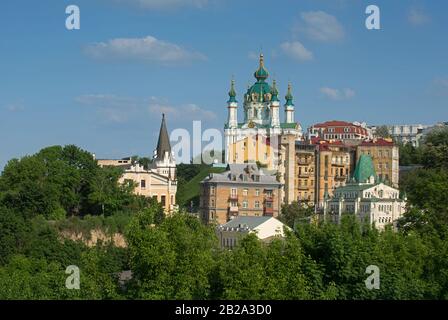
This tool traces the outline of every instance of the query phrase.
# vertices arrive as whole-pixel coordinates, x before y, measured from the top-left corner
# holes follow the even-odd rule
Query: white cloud
[[[101,42],[89,45],[85,48],[84,52],[90,57],[101,60],[119,60],[140,61],[150,63],[156,63],[164,65],[168,65],[206,59],[204,55],[198,52],[187,50],[178,45],[165,41],[156,39],[155,37],[149,36],[142,38],[119,38],[110,40],[106,42]]]
[[[311,39],[314,40],[324,42],[332,42],[342,40],[345,36],[345,32],[343,27],[338,21],[335,17],[322,11],[313,11],[309,12],[305,12],[301,13],[301,17],[302,21],[297,25],[293,28],[295,32],[303,33]]]
[[[349,88],[341,89],[343,90],[327,87],[323,87],[319,89],[321,90],[320,91],[323,95],[332,100],[338,101],[339,100],[347,100],[353,98],[356,94],[354,90]]]
[[[164,113],[170,116],[170,118],[177,119],[209,120],[213,120],[217,118],[217,115],[213,112],[202,108],[195,104],[186,104],[178,106],[173,106],[166,103],[162,103],[157,101],[155,101],[150,104],[149,109],[150,113],[160,114]]]
[[[117,3],[130,5],[145,9],[151,9],[155,10],[166,9],[174,9],[178,8],[187,7],[202,8],[206,6],[209,2],[208,0],[111,0]]]
[[[283,42],[280,46],[283,52],[288,56],[294,59],[302,61],[311,60],[313,59],[313,53],[304,47],[303,44],[298,41],[293,41],[291,42]]]
[[[112,94],[87,94],[75,98],[75,101],[82,105],[91,107],[103,121],[111,123],[123,123],[136,120],[149,115],[147,113],[160,115],[164,112],[171,119],[180,121],[187,120],[214,120],[218,117],[214,112],[204,109],[193,103],[188,103],[177,106],[169,104],[167,100],[156,97],[144,98],[134,98],[114,95]]]
[[[17,112],[25,110],[23,104],[19,103],[14,103],[16,104],[8,104],[4,106],[4,109],[10,112]]]
[[[408,13],[408,22],[415,26],[420,26],[430,22],[431,18],[421,9],[418,9],[414,7],[410,9]]]
[[[143,102],[132,98],[113,95],[111,94],[87,94],[75,98],[75,101],[83,105],[89,106],[93,108],[97,111],[101,118],[107,122],[122,123],[127,121],[133,115],[143,106]]]
[[[259,54],[257,54],[254,52],[249,52],[248,54],[248,58],[252,60],[258,60],[259,58]]]

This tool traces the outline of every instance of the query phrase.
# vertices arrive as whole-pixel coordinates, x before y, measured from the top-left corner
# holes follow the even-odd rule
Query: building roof
[[[157,158],[162,161],[165,156],[165,153],[168,152],[168,154],[171,154],[171,149],[169,137],[166,125],[165,119],[165,115],[163,113],[162,118],[162,120],[160,129],[158,142],[157,147]]]
[[[377,138],[379,139],[368,140],[364,141],[359,145],[362,146],[394,146],[394,144],[393,140],[389,139]]]
[[[372,177],[372,176],[376,178],[376,174],[371,156],[363,154],[364,155],[361,155],[356,166],[354,174],[354,178],[356,182],[361,183],[365,183],[369,181],[370,177]]]
[[[336,127],[340,126],[342,127],[349,126],[362,127],[349,122],[336,120],[330,120],[332,121],[327,121],[322,123],[314,124],[313,127],[323,127],[321,128],[328,127]]]
[[[223,227],[243,228],[246,227],[251,230],[255,229],[256,228],[270,219],[274,219],[273,217],[267,216],[240,216],[231,220],[222,226]]]
[[[207,182],[228,183],[255,184],[260,184],[264,185],[268,184],[276,187],[280,185],[275,176],[271,175],[271,173],[262,169],[259,169],[256,164],[229,164],[226,171],[222,173],[213,173],[201,181],[201,183]]]

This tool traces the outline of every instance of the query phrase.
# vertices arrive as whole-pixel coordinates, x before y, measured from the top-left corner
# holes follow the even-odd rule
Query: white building
[[[221,225],[217,228],[217,233],[219,238],[220,244],[222,248],[232,248],[236,246],[241,239],[251,233],[255,233],[259,239],[265,242],[268,242],[275,238],[281,238],[285,236],[284,230],[286,229],[290,230],[290,228],[275,218],[267,216],[255,217],[257,216],[241,216],[231,220],[225,224]]]
[[[402,125],[387,125],[387,127],[391,136],[396,142],[404,144],[411,143],[414,147],[418,147],[423,136],[424,130],[428,128],[428,125],[416,124],[407,124]],[[376,129],[381,126],[374,126],[370,128],[372,129],[374,135],[376,134]]]
[[[288,85],[288,89],[285,98],[283,122],[281,118],[279,94],[275,79],[271,86],[266,80],[270,76],[264,65],[264,58],[261,53],[259,63],[259,67],[254,74],[256,81],[253,85],[249,87],[244,95],[243,109],[244,113],[244,122],[238,122],[238,104],[233,79],[229,93],[229,99],[227,102],[228,114],[228,118],[224,129],[226,150],[225,163],[242,163],[243,159],[236,154],[234,150],[234,145],[238,142],[250,136],[273,137],[277,137],[283,135],[291,135],[296,139],[300,139],[302,135],[302,131],[300,125],[294,121],[295,108],[293,100],[291,84]]]
[[[362,155],[359,160],[352,181],[345,186],[341,187],[335,189],[333,197],[325,201],[324,206],[324,218],[336,223],[340,223],[342,214],[354,214],[361,220],[375,225],[379,230],[383,230],[386,225],[390,224],[395,227],[397,220],[403,216],[406,208],[406,200],[400,198],[399,190],[391,187],[378,180],[373,165],[371,157],[367,155]]]

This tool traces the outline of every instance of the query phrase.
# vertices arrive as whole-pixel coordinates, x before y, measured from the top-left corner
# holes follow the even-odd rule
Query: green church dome
[[[260,54],[260,60],[259,68],[255,71],[254,75],[258,82],[259,81],[263,81],[267,79],[269,75],[269,74],[265,67],[264,66],[264,58],[263,54]]]
[[[265,81],[269,75],[268,71],[264,68],[264,59],[263,54],[260,54],[260,61],[259,68],[255,71],[254,75],[257,80],[257,82],[250,87],[249,87],[247,91],[246,96],[249,100],[254,101],[263,102],[271,100],[272,90],[271,86]]]
[[[354,178],[357,183],[367,183],[372,175],[376,180],[377,178],[373,162],[371,156],[362,154],[364,155],[361,155],[356,166],[354,173]]]

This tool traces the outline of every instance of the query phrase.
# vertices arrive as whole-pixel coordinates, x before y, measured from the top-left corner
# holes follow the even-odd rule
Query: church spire
[[[271,100],[272,101],[279,101],[278,97],[278,93],[279,93],[277,89],[276,82],[275,78],[273,81],[271,92],[272,97]]]
[[[294,106],[293,99],[291,84],[292,83],[288,83],[288,89],[287,93],[285,97],[286,101],[286,106]]]
[[[259,63],[259,68],[255,71],[254,75],[258,82],[262,82],[268,78],[269,74],[265,67],[264,66],[264,57],[262,53],[260,54]]]
[[[235,83],[235,81],[233,78],[231,82],[231,87],[229,93],[228,92],[229,98],[228,103],[237,102],[236,97],[236,92],[234,87]]]
[[[166,125],[165,116],[165,114],[162,115],[162,120],[160,129],[158,142],[157,147],[157,158],[158,160],[162,160],[164,159],[167,152],[168,152],[168,157],[171,153],[171,149],[169,137]]]

